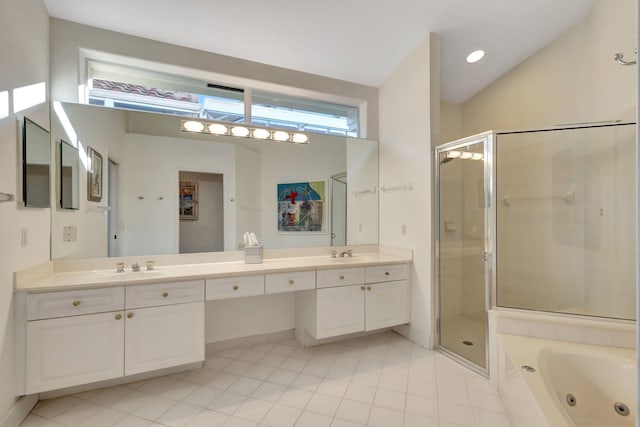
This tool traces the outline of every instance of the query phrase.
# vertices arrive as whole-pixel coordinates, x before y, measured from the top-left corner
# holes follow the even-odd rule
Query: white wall
[[[348,137],[346,146],[347,172],[347,241],[350,245],[359,244],[369,244],[378,242],[378,167],[379,163],[378,152],[378,144],[374,141],[359,140]],[[375,193],[353,193],[364,191],[370,189],[376,189]]]
[[[591,11],[587,18],[534,54],[463,104],[463,127],[465,136],[491,130],[549,127],[556,124],[620,119],[635,120],[636,92],[636,67],[618,65],[612,58],[614,53],[623,51],[629,60],[634,59],[633,51],[636,47],[636,0],[595,0]]]
[[[49,260],[49,209],[19,209],[17,201],[0,203],[0,422],[14,405],[13,323],[13,272]],[[1,61],[0,92],[44,81],[48,87],[49,55],[49,18],[41,0],[24,0],[20,1],[0,0],[0,55]],[[17,195],[17,200],[21,199],[17,185],[17,137],[15,115],[0,120],[0,191]],[[25,115],[44,127],[49,128],[48,105],[41,105],[19,113]],[[21,228],[26,228],[28,235],[28,247],[21,247]]]
[[[380,184],[390,186],[412,183],[415,191],[406,190],[387,192],[380,195],[380,244],[412,248],[414,256],[412,268],[411,324],[407,334],[414,340],[424,346],[430,346],[432,341],[432,285],[431,218],[432,132],[440,127],[431,117],[438,112],[433,106],[431,96],[439,101],[439,92],[431,85],[438,83],[439,43],[437,35],[432,34],[411,52],[384,82],[380,88]]]
[[[262,198],[261,175],[261,166],[260,153],[237,145],[236,150],[236,206],[237,218],[236,239],[239,246],[244,244],[242,235],[247,231],[255,233],[259,240],[262,240]]]
[[[136,134],[126,134],[124,141],[124,158],[120,164],[121,188],[121,217],[122,225],[121,236],[124,256],[139,254],[165,254],[178,253],[179,247],[179,206],[177,194],[179,182],[179,171],[186,171],[223,174],[224,212],[225,234],[224,248],[230,250],[236,248],[236,205],[231,199],[235,199],[235,146],[231,144]]]
[[[377,139],[378,123],[377,88],[305,73],[183,47],[86,26],[53,18],[51,22],[51,46],[52,60],[51,64],[52,98],[70,102],[77,102],[78,85],[81,81],[78,71],[80,49],[90,49],[163,64],[169,64],[202,71],[213,76],[214,73],[227,79],[241,80],[249,86],[254,88],[258,87],[276,93],[287,88],[295,94],[312,98],[318,94],[347,99],[363,100],[367,103],[366,116],[366,137]],[[229,84],[229,81],[214,81],[214,83]]]

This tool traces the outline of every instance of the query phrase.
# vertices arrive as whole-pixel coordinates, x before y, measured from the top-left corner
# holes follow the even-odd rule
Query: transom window
[[[89,61],[88,66],[88,94],[86,102],[93,105],[121,108],[239,123],[251,123],[270,127],[333,135],[358,136],[358,107],[348,106],[280,94],[254,91],[214,84],[194,79],[134,68],[94,61]],[[249,104],[251,108],[245,108],[245,104]]]

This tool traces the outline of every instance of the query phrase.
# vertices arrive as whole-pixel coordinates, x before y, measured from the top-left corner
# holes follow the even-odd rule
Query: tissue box
[[[246,246],[244,249],[244,262],[248,264],[255,264],[262,263],[263,257],[263,246]]]

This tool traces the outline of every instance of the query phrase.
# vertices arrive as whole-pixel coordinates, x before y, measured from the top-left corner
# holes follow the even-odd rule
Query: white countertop
[[[115,268],[107,270],[92,270],[61,272],[54,272],[36,280],[16,283],[14,291],[19,292],[35,292],[69,290],[73,289],[163,282],[228,277],[243,275],[278,273],[308,270],[362,267],[389,264],[399,264],[411,262],[411,257],[378,253],[355,254],[350,258],[332,258],[328,256],[318,256],[275,258],[268,258],[259,264],[246,264],[242,261],[234,261],[171,265],[156,265],[153,271],[147,272],[143,263],[139,272],[132,272],[129,265],[124,273],[116,273]]]

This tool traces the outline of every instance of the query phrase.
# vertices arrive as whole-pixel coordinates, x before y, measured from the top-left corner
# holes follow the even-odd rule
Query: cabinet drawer
[[[27,320],[34,320],[78,315],[123,310],[124,306],[125,295],[123,287],[109,287],[111,288],[88,289],[56,292],[36,293],[27,295]]]
[[[148,307],[184,303],[199,302],[204,301],[204,280],[193,280],[195,281],[174,282],[132,286],[126,287],[126,309]]]
[[[317,287],[320,288],[360,284],[364,283],[365,273],[363,268],[342,268],[340,269],[318,270],[317,273]]]
[[[235,277],[219,279],[206,279],[206,300],[213,300],[258,295],[264,295],[264,275],[254,276]]]
[[[295,272],[287,273],[269,274],[265,276],[265,294],[274,293],[289,292],[303,290],[314,289],[316,284],[314,271],[308,271],[304,272]]]
[[[366,283],[386,282],[389,281],[404,280],[408,278],[408,264],[398,264],[394,265],[389,265],[366,267],[365,274]]]

